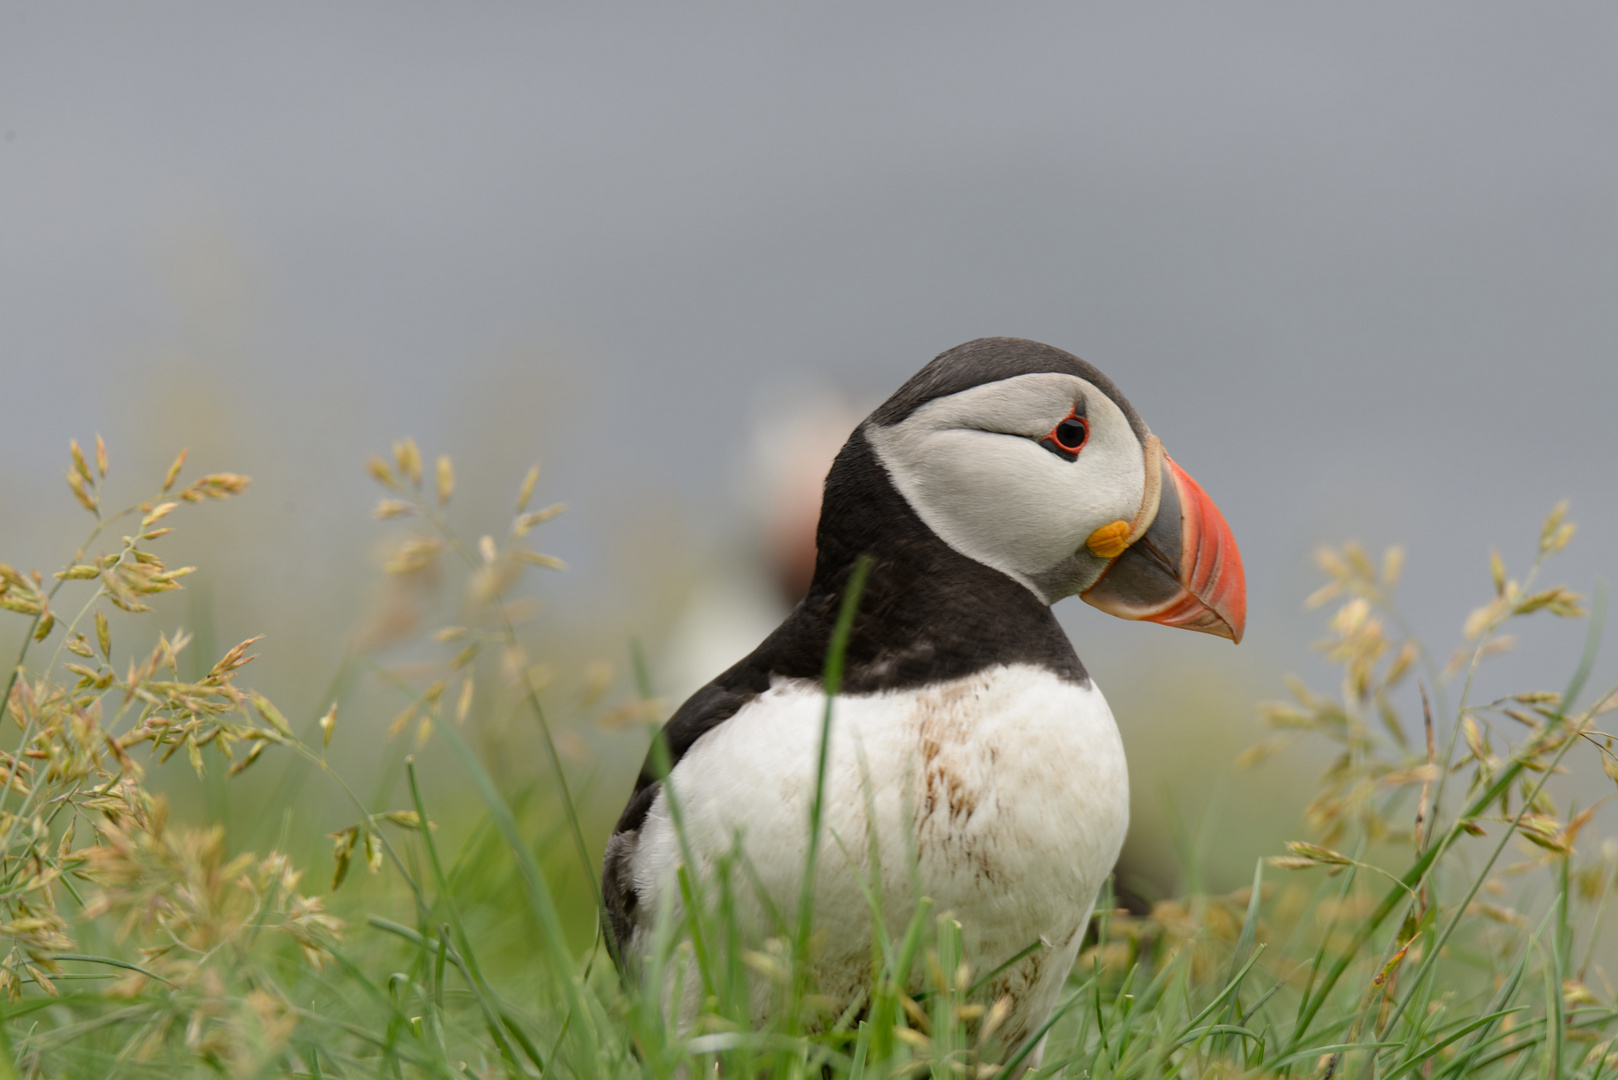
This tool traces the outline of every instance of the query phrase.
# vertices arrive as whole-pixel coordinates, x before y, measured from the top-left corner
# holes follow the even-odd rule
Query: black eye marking
[[[1056,425],[1048,435],[1038,440],[1040,445],[1067,461],[1076,461],[1080,451],[1087,442],[1089,431],[1087,422],[1084,418],[1084,404],[1081,399],[1074,407],[1070,414]]]

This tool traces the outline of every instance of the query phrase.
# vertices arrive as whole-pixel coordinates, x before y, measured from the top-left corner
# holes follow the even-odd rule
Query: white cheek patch
[[[1063,471],[1051,467],[1051,463],[1072,466],[1027,438],[956,429],[937,433],[925,443],[929,458],[914,470],[913,497],[906,493],[913,506],[925,505],[940,525],[928,524],[955,548],[999,568],[1027,575],[1056,563],[1072,552],[1069,538],[1095,510],[1083,493],[1074,491]]]
[[[867,436],[900,492],[929,529],[959,552],[1014,577],[1051,602],[1032,580],[1074,554],[1094,530],[1115,520],[1132,520],[1144,494],[1144,452],[1125,416],[1114,402],[1088,382],[1071,375],[1051,373],[1022,376],[974,388],[924,405],[899,425],[867,427]],[[1077,461],[1069,462],[1036,444],[1082,398],[1090,435]]]

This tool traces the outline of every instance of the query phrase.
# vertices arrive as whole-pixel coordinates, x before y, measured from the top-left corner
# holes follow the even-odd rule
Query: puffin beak
[[[1226,521],[1203,489],[1156,445],[1147,454],[1148,470],[1155,464],[1161,471],[1156,511],[1140,534],[1111,562],[1098,581],[1080,596],[1089,604],[1121,618],[1152,621],[1241,641],[1245,622],[1245,576],[1236,543]]]

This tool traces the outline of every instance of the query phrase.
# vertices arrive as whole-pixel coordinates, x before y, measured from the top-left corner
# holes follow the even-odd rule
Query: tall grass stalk
[[[813,898],[816,872],[822,840],[827,778],[830,759],[835,702],[841,688],[846,652],[854,621],[872,565],[870,556],[861,556],[853,566],[840,603],[839,612],[828,646],[823,685],[825,699],[818,748],[815,777],[808,823],[808,840],[801,893],[799,898],[797,932],[794,942],[795,961],[801,972],[807,968],[813,919]]]

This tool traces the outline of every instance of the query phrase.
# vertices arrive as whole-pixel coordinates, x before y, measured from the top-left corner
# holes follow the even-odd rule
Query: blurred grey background
[[[185,444],[203,467],[253,473],[249,500],[211,514],[226,570],[220,636],[268,629],[266,671],[294,670],[350,631],[374,569],[365,458],[406,433],[461,463],[463,491],[485,491],[491,530],[530,458],[547,463],[540,501],[569,501],[546,544],[574,568],[546,585],[557,618],[595,619],[602,640],[660,636],[749,525],[747,450],[805,399],[878,400],[938,351],[982,334],[1030,336],[1076,352],[1110,374],[1229,518],[1247,559],[1250,641],[1243,645],[1118,622],[1068,600],[1061,610],[1083,657],[1110,693],[1137,761],[1151,741],[1196,746],[1198,679],[1223,680],[1231,700],[1277,695],[1282,670],[1315,672],[1312,548],[1349,537],[1409,546],[1406,599],[1415,625],[1447,653],[1468,610],[1486,597],[1489,547],[1521,571],[1545,510],[1569,497],[1582,531],[1555,577],[1585,589],[1615,569],[1618,354],[1618,12],[1611,4],[530,4],[0,5],[0,558],[53,565],[82,528],[61,479],[68,437],[108,436],[117,477],[152,476]],[[1254,730],[1244,709],[1225,709],[1222,749],[1136,774],[1137,794],[1203,790]],[[1501,684],[1561,686],[1582,630],[1548,623],[1497,668]]]

